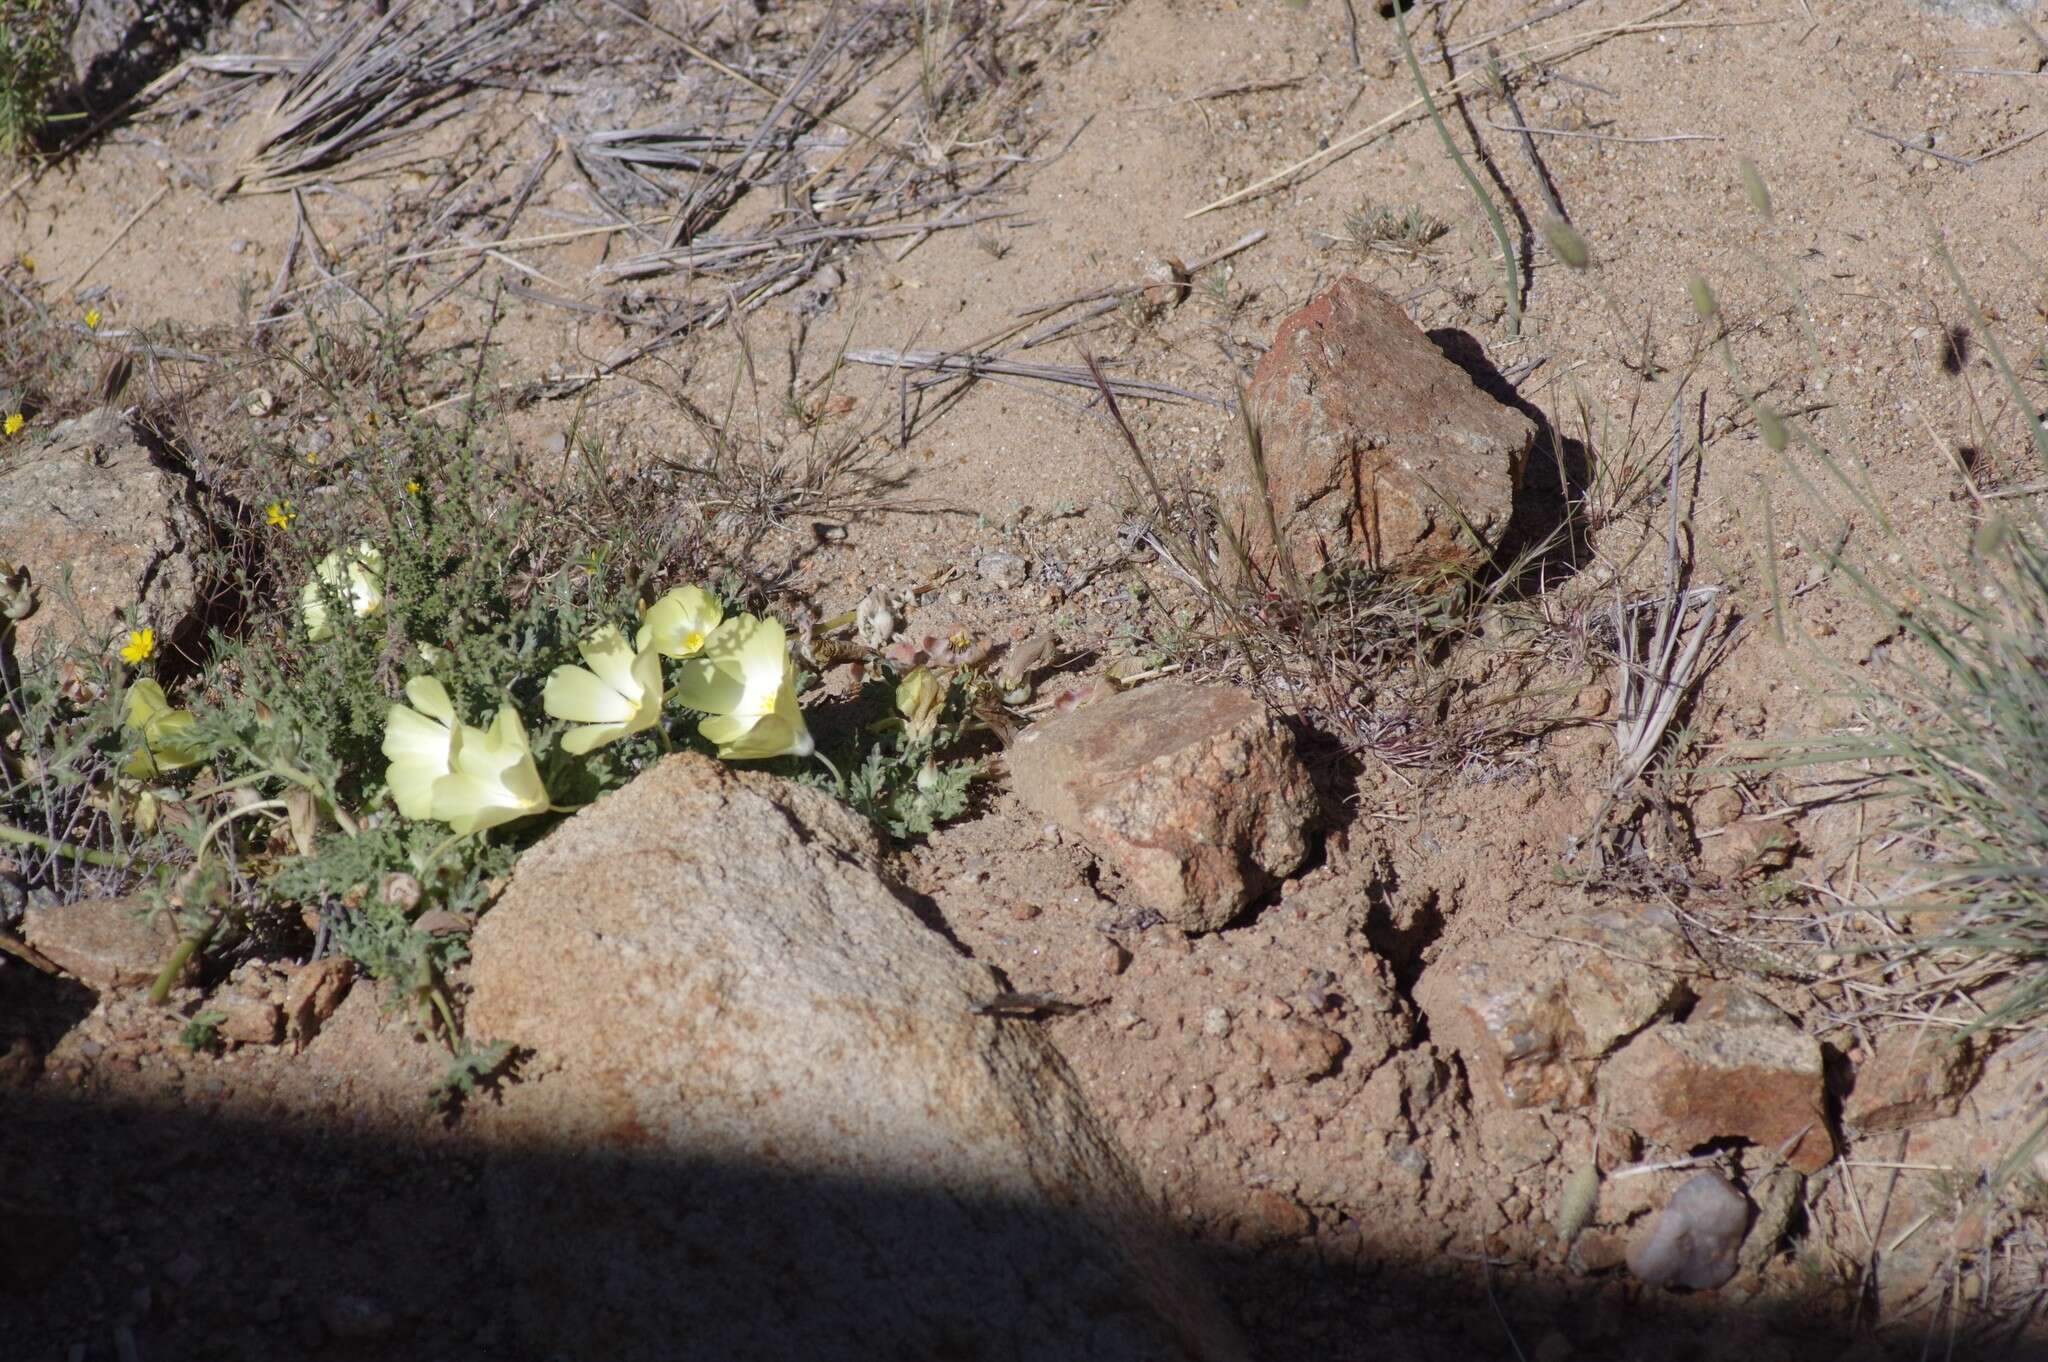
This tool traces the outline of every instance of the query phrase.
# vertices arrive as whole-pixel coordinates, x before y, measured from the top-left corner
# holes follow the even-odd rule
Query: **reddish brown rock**
[[[28,909],[21,924],[22,936],[50,961],[98,992],[150,983],[177,944],[178,932],[168,913],[149,914],[147,905],[138,898],[115,898]]]
[[[1261,435],[1276,519],[1303,571],[1345,558],[1396,570],[1483,559],[1510,517],[1513,497],[1538,430],[1529,418],[1485,393],[1420,330],[1392,298],[1369,284],[1347,276],[1282,323],[1255,374],[1248,401]],[[1235,508],[1248,543],[1267,545],[1263,520],[1246,485]],[[1462,526],[1469,525],[1486,543],[1474,545]]]
[[[1086,842],[1124,878],[1127,897],[1192,933],[1217,929],[1306,859],[1317,800],[1290,736],[1271,719],[1257,699],[1236,688],[1167,682],[1137,689],[1031,726],[1008,753],[1015,790],[1024,803]]]
[[[1854,1087],[1844,1106],[1843,1119],[1848,1128],[1865,1133],[1899,1130],[1931,1119],[1955,1115],[1962,1097],[1977,1076],[1978,1058],[1970,1042],[1956,1042],[1948,1034],[1904,1029],[1882,1037],[1870,1059],[1858,1068]]]
[[[1261,1188],[1252,1193],[1244,1226],[1247,1236],[1258,1242],[1273,1243],[1302,1238],[1312,1230],[1314,1223],[1309,1211],[1292,1198],[1272,1188]]]
[[[1813,1173],[1833,1158],[1834,1146],[1825,1111],[1822,1054],[1816,1039],[1782,1027],[1705,1022],[1661,1025],[1636,1038],[1602,1067],[1597,1085],[1607,1104],[1607,1119],[1629,1126],[1647,1141],[1678,1152],[1721,1139],[1744,1139],[1773,1153],[1789,1145],[1787,1161],[1800,1172]]]
[[[1345,1050],[1344,1039],[1325,1026],[1299,1018],[1265,1022],[1254,1031],[1266,1063],[1276,1079],[1285,1082],[1305,1082],[1327,1075],[1334,1069]]]
[[[355,976],[354,962],[346,956],[329,956],[298,968],[292,975],[285,994],[284,1011],[289,1036],[300,1045],[310,1041],[346,996]]]
[[[223,1039],[234,1044],[273,1045],[281,1039],[283,1027],[283,1011],[277,1003],[246,989],[231,986],[215,993],[208,1001],[208,1008],[225,1014],[217,1029]]]

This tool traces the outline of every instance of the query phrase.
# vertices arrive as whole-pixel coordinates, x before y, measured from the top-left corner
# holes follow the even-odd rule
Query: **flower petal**
[[[737,709],[745,694],[745,685],[736,674],[720,669],[708,657],[701,655],[687,660],[682,666],[676,689],[677,697],[686,707],[709,714],[727,714]]]
[[[415,708],[427,715],[450,725],[456,722],[454,707],[446,689],[438,679],[431,676],[419,676],[406,682],[405,692]]]
[[[636,645],[644,650],[651,645],[667,657],[684,658],[697,654],[718,628],[723,617],[722,607],[716,597],[699,587],[687,586],[666,592],[645,614]]]
[[[543,709],[550,716],[581,723],[624,723],[634,717],[638,708],[635,702],[592,671],[564,664],[550,674],[543,691]]]
[[[598,723],[573,728],[564,733],[561,739],[561,748],[572,755],[584,755],[597,748],[627,735],[636,730],[624,723]]]
[[[448,726],[404,706],[393,706],[389,712],[382,747],[383,754],[394,762],[405,761],[438,762],[444,771],[448,765],[453,733]]]
[[[616,626],[607,626],[595,635],[579,644],[579,651],[591,671],[610,688],[631,702],[638,700],[638,689],[632,674],[635,651]]]

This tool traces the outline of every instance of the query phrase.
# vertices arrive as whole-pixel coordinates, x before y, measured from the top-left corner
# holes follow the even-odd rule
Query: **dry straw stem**
[[[1186,400],[1227,408],[1227,403],[1215,397],[1159,383],[1133,379],[1101,379],[1091,366],[1036,364],[983,355],[869,348],[845,351],[844,360],[851,363],[910,370],[928,370],[949,375],[993,376],[1017,378],[1090,389],[1105,385],[1119,396],[1156,400]]]
[[[352,178],[387,171],[409,159],[391,150],[398,140],[442,120],[420,123],[421,116],[441,106],[502,65],[524,47],[513,31],[539,7],[536,0],[469,26],[425,0],[399,0],[379,20],[356,31],[344,27],[309,59],[259,126],[250,148],[219,195],[282,192],[330,174],[336,166],[369,150],[384,148],[387,154],[353,172]]]
[[[1682,7],[1687,0],[1673,0],[1630,22],[1560,36],[1519,49],[1502,60],[1502,75],[1511,78],[1543,64],[1558,62],[1583,53],[1617,36],[1676,29],[1726,27],[1781,22],[1777,20],[1744,21],[1716,20],[1662,22],[1663,17]],[[1185,214],[1191,219],[1265,193],[1354,150],[1381,135],[1422,115],[1426,105],[1419,96],[1368,126],[1335,141],[1326,148],[1281,169],[1244,188]],[[1473,68],[1433,88],[1434,98],[1445,99],[1470,92],[1493,78],[1484,68]]]

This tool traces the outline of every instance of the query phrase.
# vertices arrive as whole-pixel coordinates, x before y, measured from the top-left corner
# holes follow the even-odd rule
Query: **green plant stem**
[[[834,763],[829,759],[821,749],[814,749],[813,754],[816,758],[832,775],[840,797],[844,798],[847,793],[847,785],[845,779]]]
[[[219,926],[222,917],[216,913],[199,932],[186,935],[176,945],[153,982],[149,991],[148,1000],[152,1005],[162,1005],[175,983],[195,953],[203,949]]]
[[[37,848],[51,854],[82,863],[109,868],[124,868],[135,864],[134,858],[76,846],[7,824],[0,824],[0,841]]]
[[[1519,272],[1512,243],[1502,216],[1458,147],[1440,113],[1413,47],[1402,6],[1396,1],[1393,16],[1399,41],[1422,101],[1448,153],[1472,194],[1485,212],[1502,256],[1505,279],[1504,286],[1507,314],[1507,329],[1509,337],[1519,337],[1521,333],[1521,312]]]

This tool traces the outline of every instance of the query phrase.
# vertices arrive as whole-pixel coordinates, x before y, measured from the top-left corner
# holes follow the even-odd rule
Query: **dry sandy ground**
[[[1050,42],[1011,69],[1006,135],[1044,134],[998,201],[1009,219],[845,254],[836,290],[769,303],[744,321],[753,356],[817,381],[841,346],[967,349],[1030,306],[1141,278],[1167,256],[1194,262],[1261,228],[1262,241],[1201,274],[1179,307],[1117,310],[1039,352],[1069,365],[1087,348],[1132,374],[1227,399],[1282,319],[1340,273],[1359,273],[1403,300],[1420,326],[1460,330],[1611,478],[1658,463],[1675,398],[1700,458],[1685,470],[1686,537],[1700,582],[1726,584],[1742,622],[1687,720],[1701,760],[1742,741],[1820,731],[1842,718],[1825,663],[1883,673],[1887,630],[1812,560],[1837,525],[1764,444],[1686,298],[1690,273],[1713,281],[1743,374],[1867,483],[1904,538],[1856,516],[1855,547],[1941,572],[1960,560],[1974,526],[1972,497],[2043,477],[1980,339],[1943,365],[1969,312],[1935,253],[1943,243],[2017,363],[2031,363],[2048,325],[2048,233],[2048,80],[2027,37],[1885,0],[1598,0],[1563,8],[1484,0],[1447,6],[1453,44],[1561,11],[1496,38],[1503,59],[1577,33],[1604,37],[1517,83],[1541,163],[1597,268],[1565,270],[1532,233],[1545,200],[1505,102],[1485,93],[1452,112],[1529,264],[1523,335],[1507,336],[1491,235],[1428,124],[1415,120],[1327,159],[1293,185],[1194,217],[1197,210],[1406,107],[1413,93],[1387,28],[1362,4],[1362,69],[1353,69],[1342,5],[1137,0],[1061,11]],[[1590,1118],[1493,1112],[1407,999],[1420,976],[1516,932],[1538,937],[1584,906],[1636,901],[1559,873],[1598,812],[1614,758],[1603,728],[1582,724],[1432,771],[1396,772],[1366,755],[1320,864],[1233,930],[1191,942],[1144,921],[1079,849],[994,790],[976,816],[907,851],[903,871],[965,945],[1024,989],[1104,1001],[1052,1031],[1168,1213],[1210,1257],[1264,1357],[1808,1357],[1916,1355],[1939,1321],[1902,1286],[1879,1302],[1881,1344],[1834,1282],[1941,1202],[1927,1175],[1852,1170],[1802,1254],[1708,1296],[1660,1301],[1614,1276],[1574,1276],[1550,1236],[1550,1207],[1594,1135]],[[873,583],[951,579],[923,615],[1004,631],[1050,619],[1082,671],[1105,661],[1140,617],[1116,529],[1136,506],[1120,441],[1076,389],[982,383],[895,446],[899,378],[849,365],[833,384],[902,483],[843,516],[845,538],[818,544],[805,516],[761,548],[825,614],[849,608]],[[265,293],[295,233],[290,196],[213,198],[239,131],[230,106],[122,126],[6,205],[0,259],[32,254],[38,277],[98,287],[104,329],[235,321],[244,295]],[[88,1222],[92,1279],[34,1345],[93,1339],[126,1311],[175,1355],[286,1355],[307,1341],[311,1289],[392,1288],[359,1242],[408,1232],[352,1189],[329,1206],[308,1179],[265,1174],[262,1215],[320,1226],[272,1244],[234,1215],[177,1212],[231,1170],[186,1156],[142,1213],[105,1206]],[[556,20],[591,52],[519,90],[490,91],[428,145],[483,173],[451,188],[432,163],[304,199],[332,269],[363,268],[394,252],[421,201],[503,203],[561,127],[657,122],[667,95],[654,39],[604,5],[562,5]],[[385,1118],[413,1130],[411,1073],[349,1071],[403,1039],[365,1019],[305,1058],[143,1059],[128,1077],[69,1042],[54,1077],[113,1102],[169,1094],[234,1123],[309,1111],[307,1089],[339,1085],[366,1131]],[[1578,574],[1536,601],[1557,637],[1519,685],[1593,719],[1613,678],[1587,649],[1584,620],[1618,589],[1657,581],[1662,508],[1595,494],[1597,528]],[[728,327],[591,387],[580,419],[633,458],[690,449],[674,393],[720,409],[744,361]],[[400,1159],[444,1255],[419,1278],[484,1302],[450,1325],[431,1299],[394,1301],[427,1356],[494,1354],[486,1271],[456,1247],[469,1193],[459,1160]],[[499,279],[611,305],[627,293],[593,273],[622,250],[617,233],[508,252],[427,315],[422,349],[473,345]],[[1277,1084],[1244,1031],[1292,1012],[1312,987],[1335,990],[1352,1047],[1409,1046],[1390,1065]],[[504,382],[581,368],[635,333],[611,321],[509,299],[493,332]],[[1815,913],[1885,888],[1875,819],[1840,807],[1789,820]],[[1213,487],[1238,475],[1238,431],[1221,405],[1127,402],[1137,436],[1165,470]],[[185,1253],[227,1264],[243,1242],[301,1254],[355,1241],[340,1266],[295,1262],[163,1292],[165,1265]],[[1368,208],[1414,206],[1450,229],[1420,257],[1353,249],[1346,220]],[[1990,1100],[1941,1144],[1850,1151],[1866,1161],[1930,1165],[1984,1158],[2002,1131]],[[525,206],[516,238],[588,220],[584,186],[557,163]],[[284,6],[248,5],[216,48],[290,49]],[[539,402],[512,415],[516,441],[538,454],[576,418],[575,402]],[[1777,978],[1748,980],[1818,1031],[1841,1000]],[[1693,771],[1668,787],[1677,858],[1694,854],[1684,810],[1725,776]],[[1022,588],[993,588],[974,569],[993,548],[1023,551],[1037,571]],[[429,298],[474,256],[420,261],[402,303]],[[1764,556],[1791,593],[1788,647],[1773,640]],[[1798,802],[1796,779],[1745,784],[1752,812]],[[356,1167],[348,1156],[275,1137],[316,1173]],[[1753,161],[1776,207],[1765,221],[1746,198],[1737,161]],[[142,1044],[101,1014],[84,1029],[117,1056]],[[854,102],[874,109],[916,77],[911,61]],[[2017,1231],[2008,1246],[2039,1277],[2038,1235]],[[77,1148],[109,1158],[121,1141],[95,1124]],[[1838,1028],[1823,1038],[1852,1058],[1868,1036]],[[754,399],[773,428],[780,394]]]

